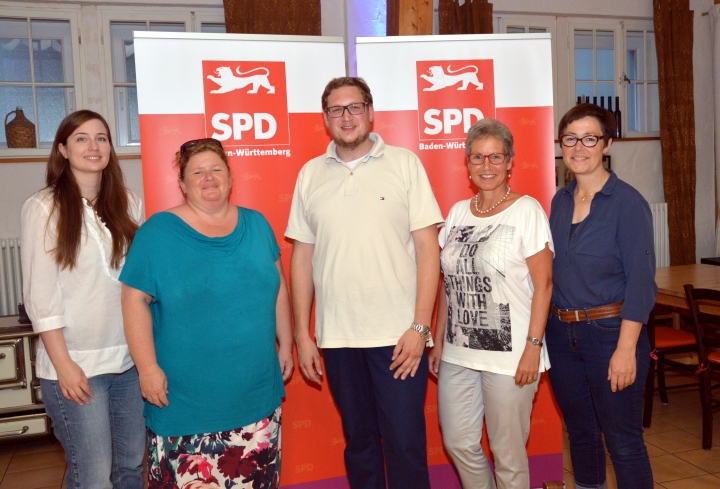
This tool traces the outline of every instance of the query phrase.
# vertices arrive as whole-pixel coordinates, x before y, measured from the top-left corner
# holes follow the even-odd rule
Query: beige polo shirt
[[[286,237],[315,245],[312,261],[316,303],[315,337],[320,348],[359,347],[374,347],[395,345],[414,319],[417,271],[415,250],[411,232],[432,225],[442,223],[443,219],[422,164],[414,153],[402,148],[385,145],[379,135],[371,133],[370,137],[375,143],[369,154],[352,169],[336,156],[335,143],[331,142],[326,153],[308,162],[299,173],[295,188]]]

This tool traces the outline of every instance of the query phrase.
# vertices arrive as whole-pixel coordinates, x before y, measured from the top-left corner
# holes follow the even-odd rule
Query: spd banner
[[[506,124],[513,133],[515,154],[508,182],[513,191],[536,198],[548,213],[555,190],[553,86],[550,34],[506,34],[488,35],[366,37],[357,39],[357,73],[367,81],[373,93],[375,114],[373,130],[379,133],[387,143],[410,149],[420,157],[428,174],[436,197],[445,217],[454,203],[471,197],[478,191],[469,179],[465,155],[465,138],[471,125],[481,118],[496,118]],[[541,487],[546,480],[563,480],[561,418],[552,396],[547,377],[543,374],[534,403],[528,449],[532,487]],[[426,406],[428,433],[428,450],[433,486],[448,488],[460,487],[454,472],[445,468],[450,461],[443,447],[437,419],[437,384],[433,379],[429,385]],[[484,432],[483,444],[486,454],[490,453]]]
[[[134,38],[145,201],[148,216],[181,203],[183,199],[174,162],[175,153],[185,141],[209,137],[219,139],[228,153],[233,179],[230,202],[261,211],[270,222],[282,251],[282,260],[287,279],[292,245],[283,238],[298,170],[310,159],[324,153],[330,139],[324,125],[321,108],[321,94],[329,79],[345,75],[344,45],[340,38],[222,34],[203,34],[136,32]],[[311,489],[329,487],[323,480],[339,480],[346,484],[343,456],[344,440],[339,415],[325,383],[318,388],[304,381],[296,363],[294,375],[286,386],[286,397],[283,403],[281,480],[283,487]]]

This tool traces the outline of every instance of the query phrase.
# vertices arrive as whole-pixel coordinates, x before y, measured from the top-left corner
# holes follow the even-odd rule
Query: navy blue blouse
[[[552,301],[560,308],[579,309],[596,307],[624,300],[621,313],[623,319],[646,323],[655,302],[657,291],[655,280],[655,261],[652,217],[649,205],[637,190],[621,180],[610,170],[610,177],[600,191],[594,195],[588,216],[571,232],[576,180],[559,190],[552,201],[550,223],[555,249],[553,268],[554,287]]]

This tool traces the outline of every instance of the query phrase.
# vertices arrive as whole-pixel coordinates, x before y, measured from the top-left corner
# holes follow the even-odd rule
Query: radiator
[[[17,314],[18,310],[17,307],[19,302],[22,302],[22,282],[20,260],[20,239],[2,239],[0,242],[0,316],[5,315]]]
[[[670,266],[669,237],[667,213],[667,203],[650,204],[653,219],[654,241],[655,254],[656,258],[656,267],[666,267]]]

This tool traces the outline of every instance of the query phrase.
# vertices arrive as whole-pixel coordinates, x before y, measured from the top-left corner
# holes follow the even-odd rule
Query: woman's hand
[[[541,347],[527,342],[514,376],[515,384],[521,388],[525,385],[527,385],[537,381],[539,368]]]
[[[67,360],[55,366],[58,378],[58,382],[62,391],[63,395],[66,399],[74,401],[79,405],[90,404],[90,401],[87,396],[94,399],[94,395],[89,385],[89,382],[84,372],[80,366],[72,360],[68,358]]]
[[[636,379],[636,350],[638,339],[642,329],[642,323],[624,319],[622,319],[619,337],[615,351],[610,360],[608,370],[608,381],[610,381],[612,392],[616,392],[625,388],[633,384]]]
[[[148,366],[139,372],[139,377],[142,396],[150,403],[160,408],[164,406],[169,406],[169,402],[167,398],[168,390],[168,384],[166,376],[163,370],[156,364],[153,366]]]
[[[292,375],[294,368],[294,362],[292,352],[292,342],[289,347],[282,347],[278,349],[278,356],[281,369],[282,377],[284,382],[288,380]]]
[[[612,392],[620,391],[634,383],[636,379],[636,365],[635,348],[628,349],[618,346],[610,360],[608,371],[608,379],[610,382]]]
[[[429,372],[437,378],[439,374],[439,372],[442,356],[442,342],[436,342],[434,347],[430,351],[428,359],[429,361]]]

